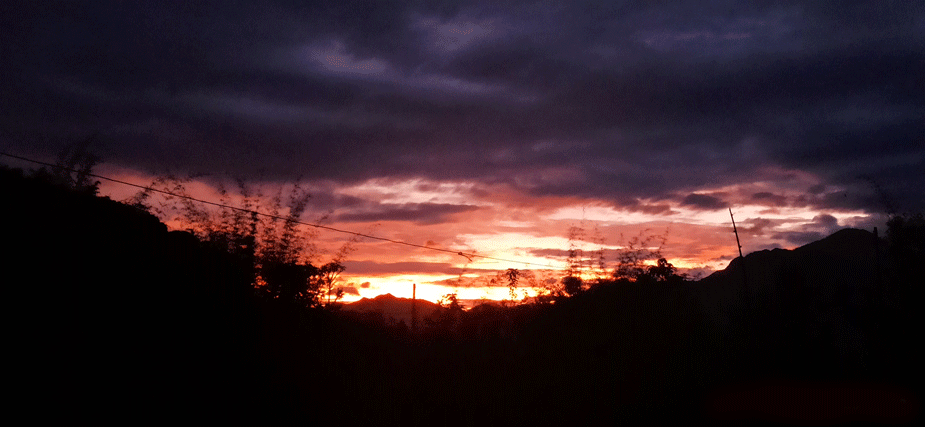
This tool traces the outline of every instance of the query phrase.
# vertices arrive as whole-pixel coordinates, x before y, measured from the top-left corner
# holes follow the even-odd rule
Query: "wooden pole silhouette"
[[[742,253],[742,248],[731,208],[729,208],[729,211],[733,226],[733,230],[735,235],[739,256],[741,259],[741,267],[743,279],[742,291],[744,299],[746,311],[750,308],[750,303],[748,299],[747,276],[745,265],[745,259]]]
[[[416,284],[413,284],[412,305],[412,310],[411,329],[412,335],[416,334],[417,315],[416,304]]]
[[[736,226],[731,208],[729,208],[729,210],[730,216],[732,220],[733,228],[736,238],[737,246],[740,257],[742,257],[742,247],[740,243],[740,240],[738,235]]]
[[[757,349],[757,344],[755,332],[754,314],[752,310],[752,305],[747,283],[747,277],[745,259],[742,253],[742,248],[734,218],[731,208],[729,208],[730,217],[732,221],[734,231],[741,264],[742,276],[743,281],[741,289],[742,302],[740,318],[746,355],[748,355],[747,360],[754,356]],[[750,362],[746,361],[744,366],[747,371],[752,369]]]

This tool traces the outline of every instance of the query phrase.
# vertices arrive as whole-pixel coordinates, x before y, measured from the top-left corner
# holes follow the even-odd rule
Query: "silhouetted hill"
[[[903,287],[889,265],[886,243],[867,230],[843,229],[825,238],[791,250],[774,249],[755,252],[733,260],[727,268],[691,285],[710,328],[741,340],[741,355],[748,361],[740,365],[739,371],[746,374],[742,380],[749,385],[729,393],[774,389],[784,394],[806,392],[807,387],[822,389],[880,384],[870,399],[875,400],[885,395],[904,395],[903,400],[921,391],[920,351],[900,332],[921,317],[910,314],[909,307],[920,305],[922,301],[904,300],[897,291]],[[907,418],[916,402],[901,411]],[[781,379],[792,386],[781,388]]]
[[[890,317],[915,301],[889,301],[888,272],[878,268],[878,246],[881,267],[884,247],[870,232],[848,229],[794,250],[776,249],[756,252],[732,262],[729,267],[700,281],[677,284],[654,282],[604,282],[579,295],[538,311],[517,337],[516,359],[524,362],[518,368],[530,372],[546,372],[540,377],[530,378],[522,393],[541,407],[554,406],[568,413],[579,412],[590,402],[617,402],[607,414],[610,420],[652,423],[675,420],[663,410],[667,407],[692,419],[785,423],[909,420],[918,412],[921,383],[919,355],[910,338],[893,332],[912,326],[907,317]],[[852,395],[853,408],[823,402],[846,393]],[[536,420],[567,421],[559,411],[543,411]],[[561,390],[558,399],[551,399],[540,390]]]
[[[701,284],[724,280],[737,280],[741,276],[743,262],[746,266],[746,273],[754,272],[759,283],[767,283],[761,278],[778,277],[780,271],[797,268],[807,273],[817,272],[823,274],[834,272],[839,276],[844,276],[843,271],[857,271],[874,272],[875,250],[878,244],[873,234],[865,230],[853,229],[843,229],[825,238],[791,250],[778,249],[758,251],[733,260],[726,269],[716,272],[701,280]],[[868,281],[873,277],[865,276],[861,278],[855,277],[851,282]]]
[[[779,249],[758,251],[732,261],[727,268],[703,279],[696,284],[705,307],[714,316],[725,316],[721,323],[726,327],[736,314],[733,309],[749,310],[751,316],[763,319],[762,324],[756,324],[749,333],[757,335],[759,341],[794,339],[812,348],[823,341],[833,347],[836,341],[841,348],[838,355],[828,355],[817,362],[830,368],[858,369],[860,355],[847,348],[861,345],[866,338],[864,320],[859,312],[870,308],[878,287],[878,243],[873,234],[864,230],[843,229],[823,239],[792,250]],[[812,354],[807,346],[803,349]]]
[[[442,308],[438,305],[426,300],[417,299],[414,303],[412,299],[404,298],[399,298],[388,293],[371,298],[364,298],[349,304],[345,304],[342,309],[346,311],[373,313],[381,313],[383,317],[383,321],[390,323],[396,323],[404,321],[406,325],[410,327],[412,323],[412,305],[416,303],[417,307],[417,321],[422,323],[424,318],[429,316],[436,310]]]
[[[254,323],[249,301],[250,283],[240,267],[226,252],[205,246],[188,233],[170,231],[154,216],[135,208],[84,192],[77,192],[15,170],[0,167],[0,224],[3,228],[5,292],[8,318],[15,321],[8,344],[17,376],[8,383],[27,404],[59,408],[54,411],[36,410],[34,420],[64,416],[72,422],[84,419],[132,421],[137,416],[148,422],[186,414],[194,418],[206,414],[223,419],[228,411],[240,416],[242,389],[250,387],[249,373],[243,370],[243,362],[252,356]]]
[[[855,229],[843,229],[823,239],[792,250],[777,249],[754,252],[732,261],[726,269],[717,272],[699,281],[696,285],[707,311],[715,315],[730,314],[724,307],[735,306],[741,309],[757,310],[762,314],[795,314],[793,304],[800,304],[804,310],[819,312],[837,307],[856,312],[863,304],[868,304],[879,286],[878,278],[882,276],[882,271],[878,271],[878,259],[885,250],[871,232]]]

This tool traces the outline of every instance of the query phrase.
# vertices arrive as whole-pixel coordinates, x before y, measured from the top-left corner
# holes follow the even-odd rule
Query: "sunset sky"
[[[737,253],[728,210],[734,211],[745,253],[775,247],[794,248],[844,227],[881,228],[887,212],[923,211],[925,196],[925,6],[915,1],[708,2],[505,2],[275,2],[247,2],[109,2],[11,2],[0,6],[3,66],[0,71],[0,146],[10,153],[52,162],[66,144],[96,136],[91,150],[104,160],[96,172],[145,185],[164,173],[196,176],[190,187],[196,196],[217,200],[216,185],[241,178],[267,191],[299,181],[314,196],[303,220],[390,239],[516,261],[482,259],[364,239],[353,242],[344,278],[349,300],[385,293],[411,297],[411,283],[418,283],[418,297],[434,300],[455,289],[463,299],[507,298],[507,289],[485,287],[488,276],[507,268],[564,270],[571,226],[582,226],[590,240],[577,246],[611,255],[633,236],[664,236],[663,255],[695,275],[723,268]],[[322,262],[351,236],[320,229],[317,236]],[[105,182],[101,193],[121,201],[136,190]],[[33,166],[3,158],[4,165]]]

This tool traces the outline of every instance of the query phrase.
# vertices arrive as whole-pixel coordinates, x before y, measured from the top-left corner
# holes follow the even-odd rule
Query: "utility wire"
[[[506,259],[471,253],[423,245],[336,228],[315,223],[310,223],[297,220],[292,220],[281,216],[264,213],[257,211],[205,200],[154,188],[92,173],[86,173],[87,176],[97,178],[124,185],[210,205],[262,216],[278,220],[289,221],[294,223],[321,229],[402,245],[447,253],[462,256],[471,262],[473,257],[498,261],[552,268],[552,265]],[[0,155],[50,167],[77,173],[83,172],[70,168],[6,153],[0,151]]]

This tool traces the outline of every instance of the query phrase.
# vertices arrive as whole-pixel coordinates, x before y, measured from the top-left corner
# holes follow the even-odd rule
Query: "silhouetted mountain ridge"
[[[861,349],[868,346],[873,326],[869,319],[875,309],[875,297],[881,293],[883,269],[878,263],[884,252],[882,245],[871,232],[855,229],[843,229],[825,238],[791,250],[779,249],[757,251],[732,261],[726,269],[715,273],[694,284],[704,312],[723,328],[730,329],[748,324],[743,331],[775,357],[802,361],[797,365],[787,365],[782,371],[833,377],[862,371],[866,363]]]
[[[342,309],[346,311],[363,312],[382,313],[384,322],[399,322],[404,321],[406,325],[411,326],[412,320],[412,306],[416,303],[417,317],[418,322],[430,315],[436,310],[441,308],[439,305],[426,300],[418,299],[413,301],[412,299],[396,297],[389,293],[371,298],[364,298],[360,300],[349,304],[345,304]]]
[[[877,244],[873,233],[864,230],[848,228],[838,231],[823,239],[806,244],[792,250],[778,248],[753,252],[748,254],[743,258],[738,257],[732,260],[724,270],[720,270],[701,280],[701,282],[711,282],[717,280],[727,280],[735,275],[740,275],[743,263],[747,265],[746,270],[754,269],[760,273],[766,272],[798,261],[799,258],[808,258],[819,261],[836,261],[849,260],[862,261],[864,265],[875,258],[874,249]]]

